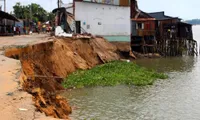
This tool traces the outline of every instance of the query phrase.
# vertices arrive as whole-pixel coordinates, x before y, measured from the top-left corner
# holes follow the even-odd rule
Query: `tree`
[[[48,20],[49,20],[50,17],[51,21],[53,17],[51,16],[53,16],[52,13],[49,13],[43,8],[39,5],[34,3],[31,4],[26,6],[20,4],[22,3],[18,2],[14,7],[13,5],[14,13],[14,14],[17,18],[22,19],[29,19],[35,22],[42,21],[40,22],[44,22]]]
[[[15,6],[13,6],[15,16],[20,19],[23,19],[25,16],[23,10],[24,12],[24,9],[22,5],[18,2],[17,2]]]
[[[48,13],[48,20],[50,21],[54,21],[55,17],[55,14],[51,13]]]

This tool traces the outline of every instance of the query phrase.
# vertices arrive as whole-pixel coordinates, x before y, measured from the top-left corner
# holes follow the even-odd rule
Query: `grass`
[[[89,70],[79,70],[75,72],[70,75],[64,80],[63,85],[66,88],[70,88],[74,87],[79,88],[87,87],[100,86],[113,86],[121,84],[128,85],[134,85],[139,86],[152,85],[156,79],[164,79],[168,78],[168,76],[162,73],[158,73],[152,70],[148,70],[145,68],[139,66],[131,62],[130,63],[126,62],[118,61],[114,61],[109,63],[97,66]]]

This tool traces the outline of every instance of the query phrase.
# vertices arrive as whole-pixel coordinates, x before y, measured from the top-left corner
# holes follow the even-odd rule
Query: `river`
[[[73,112],[70,117],[75,120],[92,120],[90,119],[99,120],[199,120],[200,118],[200,57],[191,57],[186,56],[182,57],[171,58],[153,59],[147,59],[135,61],[138,65],[157,70],[159,72],[163,72],[169,75],[169,78],[165,80],[157,80],[154,85],[142,87],[130,86],[120,85],[122,86],[108,87],[97,87],[80,89],[76,89],[69,92],[69,91],[63,94],[68,100],[70,104],[73,108]],[[198,34],[199,26],[195,26],[193,30],[194,32],[194,37],[196,40],[200,38],[200,34]]]

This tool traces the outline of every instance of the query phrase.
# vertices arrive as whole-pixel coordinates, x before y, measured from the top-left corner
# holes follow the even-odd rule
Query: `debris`
[[[135,59],[137,58],[133,53],[131,50],[129,53],[129,57],[130,56]]]
[[[34,33],[31,31],[28,33],[31,35]]]
[[[72,37],[72,34],[69,34],[65,32],[64,31],[61,27],[62,26],[57,26],[55,32],[55,36],[62,37]]]
[[[89,33],[84,33],[82,34],[73,34],[73,38],[79,39],[83,38],[84,39],[96,38]]]
[[[79,53],[74,52],[74,55],[77,55]]]
[[[18,100],[22,100],[24,98],[22,97]]]
[[[28,111],[28,109],[24,108],[19,108],[20,111]]]
[[[2,61],[5,61],[5,59],[2,59]]]
[[[9,92],[5,95],[12,96],[13,96],[13,92]]]

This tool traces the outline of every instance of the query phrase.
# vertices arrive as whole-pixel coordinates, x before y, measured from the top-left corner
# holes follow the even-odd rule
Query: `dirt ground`
[[[56,117],[57,118],[67,118],[71,111],[71,108],[68,104],[66,100],[59,97],[52,97],[51,91],[55,91],[59,88],[58,81],[53,80],[49,79],[46,80],[36,79],[25,81],[23,85],[23,90],[28,91],[32,94],[34,94],[33,96],[23,91],[20,85],[20,73],[23,65],[23,72],[25,76],[29,77],[33,75],[52,76],[66,77],[66,76],[78,69],[89,69],[99,64],[102,64],[111,61],[116,60],[120,60],[125,57],[120,53],[125,52],[129,54],[126,57],[135,59],[135,55],[130,55],[130,49],[129,44],[125,43],[123,44],[117,43],[113,45],[104,39],[102,38],[93,38],[89,40],[81,39],[59,38],[48,37],[47,35],[41,34],[40,35],[34,34],[36,35],[24,36],[4,37],[0,37],[0,109],[1,109],[0,113],[1,119],[6,120],[48,120],[54,118],[47,117],[43,114],[35,111],[36,109],[34,105],[36,105],[38,110],[45,112],[47,115]],[[4,56],[4,51],[8,57],[20,58],[21,62],[18,60],[11,59]],[[45,92],[41,90],[38,91],[38,88],[42,88]],[[43,93],[47,93],[44,96]],[[34,104],[32,98],[34,98]],[[43,104],[40,104],[42,100]],[[57,109],[59,105],[61,107]]]
[[[44,34],[34,34],[32,35],[25,35],[10,37],[0,37],[0,50],[4,49],[8,47],[17,46],[24,46],[32,44],[44,42],[50,40],[49,38],[48,40],[48,36],[50,35]]]
[[[20,61],[5,57],[3,53],[6,48],[14,46],[25,46],[31,44],[39,43],[43,42],[50,41],[50,39],[48,39],[47,35],[42,34],[40,35],[34,34],[36,35],[24,36],[4,37],[0,37],[0,115],[1,120],[50,120],[54,118],[47,118],[44,114],[37,112],[35,112],[35,108],[33,104],[32,97],[32,96],[25,92],[21,91],[21,89],[19,83],[19,75],[21,68]]]

